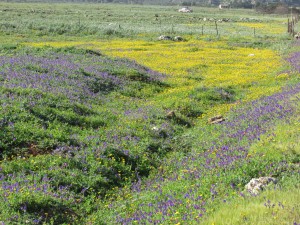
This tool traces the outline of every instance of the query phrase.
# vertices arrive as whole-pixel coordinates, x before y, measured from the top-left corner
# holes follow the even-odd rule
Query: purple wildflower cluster
[[[115,119],[125,116],[127,120],[134,120],[133,115],[143,115],[142,122],[149,120],[149,109],[134,110],[132,104],[118,98],[126,92],[132,93],[137,92],[147,85],[161,85],[165,75],[140,65],[133,61],[122,59],[112,59],[93,52],[76,50],[76,53],[67,53],[55,52],[51,49],[39,55],[32,53],[13,56],[0,56],[0,99],[2,116],[0,116],[0,126],[5,128],[4,150],[16,147],[24,148],[34,144],[42,145],[34,139],[34,134],[23,139],[17,135],[21,126],[17,123],[29,123],[44,136],[52,138],[53,134],[49,127],[49,122],[58,121],[66,125],[96,129],[119,122]],[[75,145],[79,145],[75,135],[78,131],[71,131],[64,126],[59,129],[65,137],[53,142],[50,146],[44,143],[42,148],[64,147],[64,142],[71,142]],[[116,143],[113,138],[107,137],[102,142],[109,139]]]
[[[121,96],[124,89],[130,89],[133,82],[141,86],[162,84],[165,75],[155,72],[132,61],[120,59],[113,59],[87,52],[73,54],[52,52],[38,56],[36,54],[9,56],[0,56],[0,155],[2,159],[12,155],[16,156],[15,160],[2,162],[0,169],[0,195],[3,203],[2,207],[7,209],[12,218],[5,218],[5,222],[17,222],[39,224],[52,220],[56,223],[66,223],[80,217],[71,211],[79,204],[90,198],[97,197],[102,198],[111,188],[128,183],[139,176],[147,175],[151,164],[147,153],[142,152],[153,138],[164,143],[174,132],[171,122],[164,120],[157,122],[152,118],[163,117],[165,111],[152,106],[146,107],[138,107],[140,102],[125,101],[114,96]],[[60,214],[60,210],[67,211],[66,215]],[[39,157],[30,158],[30,153]],[[43,214],[47,213],[48,217]]]
[[[15,87],[35,89],[40,91],[54,94],[62,95],[73,101],[82,102],[92,99],[102,99],[104,94],[116,89],[120,89],[129,84],[129,79],[126,75],[126,68],[131,68],[132,73],[137,74],[142,74],[147,77],[148,81],[153,81],[160,82],[164,77],[164,75],[139,65],[132,61],[109,59],[105,57],[86,53],[85,55],[77,54],[72,54],[52,53],[43,57],[31,55],[22,55],[13,57],[5,56],[0,56],[0,86],[8,88],[17,88]],[[120,73],[125,70],[124,74]]]
[[[58,207],[67,209],[66,205],[75,205],[81,200],[70,191],[70,186],[60,185],[54,188],[52,184],[52,178],[50,178],[46,175],[42,176],[39,174],[32,171],[29,176],[23,173],[0,174],[1,200],[2,204],[9,205],[9,209],[16,209],[18,213],[9,218],[5,218],[5,221],[16,222],[30,222],[33,224],[40,224],[47,221],[49,216],[54,213],[58,213],[56,208],[57,204],[62,204]],[[26,220],[20,215],[25,215],[29,213]],[[40,199],[49,203],[42,203]],[[51,209],[51,201],[54,207]],[[40,203],[40,208],[37,207]]]
[[[48,178],[45,174],[45,176],[41,178],[41,182],[34,178],[34,172],[32,172],[30,178],[27,176],[23,174],[19,176],[15,174],[8,174],[5,176],[6,180],[2,183],[3,197],[4,202],[8,201],[8,197],[9,199],[11,194],[17,195],[15,194],[20,193],[24,193],[25,190],[29,196],[38,193],[51,196],[55,198],[61,199],[65,201],[73,200],[74,202],[74,196],[68,191],[70,187],[66,186],[60,186],[54,191],[50,184],[52,179]],[[1,176],[1,180],[4,179],[4,175],[2,173]],[[8,179],[9,178],[14,182],[9,182]],[[34,179],[29,179],[32,178]]]
[[[296,70],[300,72],[300,60],[299,62],[300,56],[300,52],[294,52],[296,53],[292,53],[291,56],[290,56],[286,59]]]
[[[244,107],[232,110],[227,121],[220,124],[212,131],[220,133],[218,139],[214,141],[212,145],[204,142],[198,145],[207,149],[205,152],[199,151],[199,147],[194,149],[190,155],[180,160],[171,160],[172,164],[165,166],[173,168],[172,171],[167,173],[162,170],[154,179],[146,181],[145,187],[136,183],[133,187],[137,194],[144,190],[152,191],[157,194],[153,199],[139,205],[135,211],[125,216],[117,215],[117,222],[123,224],[130,224],[134,221],[138,221],[139,224],[159,224],[173,219],[175,223],[179,222],[188,223],[196,223],[200,221],[201,217],[196,215],[202,215],[206,212],[205,208],[208,200],[212,201],[218,197],[218,189],[221,188],[219,181],[226,171],[240,171],[240,175],[247,176],[243,168],[252,162],[248,154],[248,150],[251,144],[260,140],[260,136],[271,130],[277,120],[287,120],[297,112],[298,102],[292,99],[294,97],[298,100],[297,96],[300,92],[300,84],[295,86],[284,88],[281,92],[252,102]],[[170,182],[174,188],[183,183],[187,185],[175,192],[170,194],[163,186],[170,186]],[[277,169],[270,166],[270,175]],[[237,184],[230,181],[233,189],[235,190]],[[287,167],[287,162],[281,162],[283,167]],[[176,215],[177,210],[182,211]]]

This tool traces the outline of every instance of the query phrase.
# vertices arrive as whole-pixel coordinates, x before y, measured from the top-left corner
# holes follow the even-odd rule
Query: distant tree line
[[[300,0],[5,0],[8,2],[66,2],[70,2],[103,3],[109,3],[132,4],[143,4],[147,5],[151,4],[158,5],[169,5],[192,6],[212,6],[222,4],[230,5],[230,7],[235,8],[257,8],[261,9],[270,7],[271,6],[273,7],[277,5],[296,6],[300,6]]]

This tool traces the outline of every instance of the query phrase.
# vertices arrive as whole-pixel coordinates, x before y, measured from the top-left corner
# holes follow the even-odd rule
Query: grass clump
[[[258,196],[254,197],[240,197],[224,204],[214,213],[203,224],[256,224],[290,224],[296,223],[300,220],[299,213],[300,209],[299,200],[299,185],[297,185],[299,177],[292,178],[288,178],[282,182],[285,182],[282,187],[270,188]]]

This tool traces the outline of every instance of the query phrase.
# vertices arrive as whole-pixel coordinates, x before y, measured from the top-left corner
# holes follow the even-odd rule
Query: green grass
[[[300,195],[299,176],[297,177],[291,178],[284,180],[284,184],[277,185],[280,187],[273,188],[274,186],[265,191],[258,196],[254,197],[238,197],[224,204],[205,221],[202,223],[209,225],[233,225],[246,224],[253,225],[251,224],[264,225],[266,224],[271,225],[277,225],[275,224],[285,225],[292,224],[300,220],[299,211],[300,213]]]
[[[71,8],[69,4],[27,3],[6,3],[2,2],[0,6],[3,10],[0,16],[1,21],[0,28],[3,37],[8,37],[18,42],[32,40],[75,40],[82,39],[89,40],[92,38],[103,38],[107,39],[116,38],[148,39],[152,40],[157,38],[160,34],[177,35],[197,35],[201,37],[202,34],[216,36],[216,31],[214,21],[203,21],[204,17],[208,19],[213,18],[217,20],[224,18],[229,18],[230,22],[219,23],[218,27],[220,36],[253,37],[253,28],[237,26],[236,22],[243,22],[243,18],[250,18],[249,22],[256,22],[269,21],[271,26],[276,26],[276,23],[286,21],[278,16],[270,15],[262,17],[253,10],[233,9],[221,11],[211,8],[195,7],[193,14],[183,14],[177,12],[178,7],[174,6],[149,6],[145,7],[138,5],[98,4],[72,4]],[[257,37],[273,36],[272,34],[259,29],[255,32]]]
[[[256,197],[250,196],[246,193],[242,196],[236,197],[227,201],[226,203],[222,204],[205,220],[203,224],[212,225],[210,224],[219,225],[228,224],[232,225],[245,224],[260,224],[258,225],[268,224],[272,225],[279,224],[289,224],[300,221],[300,188],[299,184],[300,158],[300,147],[298,142],[300,134],[299,125],[299,116],[291,119],[288,123],[284,122],[278,123],[273,131],[263,135],[257,143],[251,146],[249,154],[257,156],[274,163],[282,161],[287,161],[293,169],[292,171],[287,171],[280,174],[278,182],[276,185],[272,185]]]
[[[97,57],[97,65],[101,67],[101,72],[107,72],[127,81],[123,89],[109,82],[104,83],[87,69],[81,68],[72,72],[74,80],[89,78],[88,89],[104,97],[99,100],[85,96],[79,101],[73,101],[65,95],[35,89],[15,87],[9,88],[0,86],[0,156],[0,185],[0,221],[17,224],[33,223],[39,217],[39,224],[116,224],[115,214],[124,216],[139,210],[141,203],[150,203],[159,195],[158,201],[164,201],[167,195],[174,194],[179,200],[186,201],[183,196],[194,187],[202,187],[193,194],[201,194],[207,202],[207,217],[202,220],[203,224],[289,224],[300,221],[299,174],[300,151],[299,138],[299,117],[278,123],[250,147],[251,162],[245,163],[236,162],[233,169],[224,170],[220,168],[206,171],[198,178],[157,182],[155,188],[132,193],[131,185],[140,179],[143,184],[151,182],[159,173],[166,177],[176,174],[180,177],[186,175],[185,166],[196,169],[206,163],[198,154],[208,151],[213,141],[217,144],[223,131],[221,125],[210,125],[197,118],[215,106],[234,102],[244,95],[247,87],[199,87],[189,93],[190,100],[183,99],[186,93],[180,93],[181,101],[175,98],[166,105],[158,94],[171,87],[166,81],[151,80],[147,72],[134,68],[133,62],[123,59],[112,59],[97,51],[73,48],[53,48],[49,47],[35,48],[26,47],[26,42],[60,41],[90,41],[108,39],[157,40],[159,34],[182,35],[190,39],[205,39],[208,44],[220,39],[226,40],[228,48],[242,47],[264,49],[274,49],[283,55],[291,51],[290,44],[291,37],[286,34],[270,34],[264,29],[258,30],[254,38],[253,28],[240,26],[241,18],[249,18],[256,23],[267,23],[275,27],[287,19],[274,15],[262,16],[251,10],[234,9],[221,11],[215,9],[195,7],[193,14],[179,14],[176,7],[100,4],[31,4],[1,2],[0,27],[0,55],[13,57],[31,55],[43,58],[56,54],[76,56],[78,62],[92,64],[88,59],[90,55]],[[240,197],[243,187],[252,177],[274,173],[280,182],[256,197]],[[28,62],[24,68],[34,74],[47,74],[48,70],[39,65]],[[196,82],[202,79],[199,71],[210,71],[204,64],[190,71],[189,79]],[[203,21],[203,18],[231,18],[230,22],[218,24],[220,36],[216,36],[215,23]],[[293,84],[299,82],[298,73],[292,73],[290,81],[280,80],[275,85]],[[181,167],[176,163],[193,156],[197,158],[188,164]],[[217,184],[218,199],[212,200],[211,186]],[[288,162],[288,169],[278,166],[278,170],[271,168],[270,164],[278,165],[284,161]],[[176,208],[179,214],[184,214],[187,209],[183,204]],[[168,116],[168,111],[176,109],[176,116]],[[9,185],[20,185],[21,189],[9,189]],[[145,107],[147,101],[154,102],[151,106]],[[175,220],[163,224],[179,224]],[[202,50],[197,48],[191,48],[191,52]],[[0,84],[7,82],[0,77]],[[230,119],[234,118],[236,114],[229,114]],[[42,192],[46,185],[47,193]],[[232,183],[237,187],[229,188]],[[266,80],[267,85],[274,85]]]

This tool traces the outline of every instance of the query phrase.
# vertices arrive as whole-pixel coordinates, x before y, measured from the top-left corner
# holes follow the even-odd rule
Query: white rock
[[[271,183],[275,183],[278,181],[274,178],[270,177],[261,177],[259,178],[255,178],[251,179],[249,183],[245,185],[245,189],[250,193],[256,195],[258,195],[260,191],[262,191],[265,187]]]
[[[155,126],[151,128],[151,130],[156,131],[160,130],[159,129],[159,128]]]
[[[172,40],[172,38],[170,36],[162,35],[158,37],[158,40]]]
[[[174,41],[183,41],[184,39],[180,36],[175,36],[174,39]]]
[[[189,13],[193,12],[193,10],[187,7],[184,7],[180,9],[179,8],[178,12]]]

